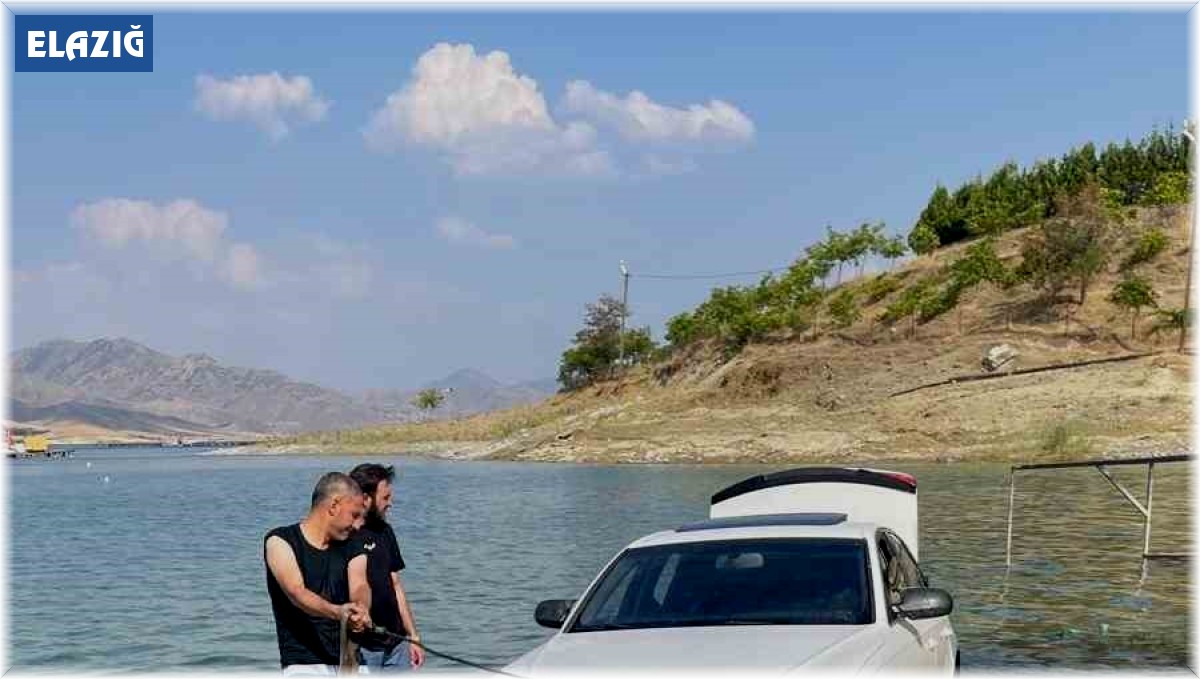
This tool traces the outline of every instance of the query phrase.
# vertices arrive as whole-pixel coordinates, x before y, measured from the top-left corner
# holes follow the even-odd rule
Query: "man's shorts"
[[[389,651],[373,651],[360,648],[360,671],[364,670],[368,673],[379,673],[402,672],[412,669],[409,652],[409,643],[405,641],[400,643]]]

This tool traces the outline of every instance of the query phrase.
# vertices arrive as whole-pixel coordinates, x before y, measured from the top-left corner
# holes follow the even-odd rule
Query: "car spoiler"
[[[914,557],[918,557],[919,528],[916,478],[906,473],[865,468],[804,467],[750,477],[718,491],[711,498],[710,518],[771,514],[829,512],[847,514],[848,521],[872,523],[889,528],[902,538]]]

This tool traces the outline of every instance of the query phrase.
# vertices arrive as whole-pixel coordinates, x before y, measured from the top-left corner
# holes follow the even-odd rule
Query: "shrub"
[[[1091,452],[1092,445],[1088,437],[1087,430],[1083,424],[1078,422],[1059,422],[1050,425],[1044,429],[1040,437],[1040,448],[1043,453],[1054,457],[1083,456]]]
[[[1170,242],[1166,234],[1161,228],[1152,228],[1141,235],[1137,240],[1132,251],[1121,265],[1121,270],[1127,270],[1153,259],[1165,250]]]
[[[867,282],[861,286],[860,290],[867,304],[874,304],[893,292],[900,288],[900,281],[898,277],[887,274],[880,274]]]
[[[829,301],[828,310],[835,326],[839,328],[845,328],[857,322],[861,316],[861,310],[857,303],[856,294],[852,289],[845,289],[833,296]]]
[[[1186,203],[1190,198],[1191,188],[1189,175],[1182,171],[1175,171],[1162,174],[1158,177],[1144,202],[1151,205],[1164,205]]]

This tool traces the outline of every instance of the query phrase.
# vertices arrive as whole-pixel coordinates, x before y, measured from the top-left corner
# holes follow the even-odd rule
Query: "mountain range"
[[[52,340],[10,353],[10,418],[19,422],[36,423],[50,428],[67,423],[79,428],[161,435],[232,434],[265,434],[336,429],[415,419],[418,411],[410,402],[421,388],[443,389],[447,399],[433,414],[438,417],[461,416],[538,401],[554,393],[556,387],[551,380],[506,385],[475,369],[464,369],[420,388],[375,390],[358,395],[292,379],[276,371],[228,366],[205,354],[167,355],[126,338],[87,341]]]

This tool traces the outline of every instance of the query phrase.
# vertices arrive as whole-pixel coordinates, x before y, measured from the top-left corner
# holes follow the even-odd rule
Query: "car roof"
[[[688,524],[685,530],[672,530],[662,531],[641,537],[628,545],[628,549],[675,544],[746,539],[822,538],[829,539],[871,539],[878,528],[877,524],[845,521],[829,525],[819,525],[799,523],[779,523],[764,525],[746,525],[724,526],[717,524],[710,528],[698,528],[696,524]]]

